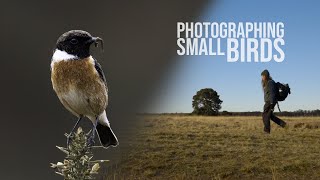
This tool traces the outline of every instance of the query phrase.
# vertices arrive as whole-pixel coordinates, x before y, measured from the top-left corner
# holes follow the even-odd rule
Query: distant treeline
[[[289,111],[275,112],[276,115],[283,116],[320,116],[320,110],[318,109],[316,110],[303,110]],[[236,112],[222,111],[217,114],[220,116],[261,116],[262,112],[258,111],[246,112]],[[146,115],[151,115],[155,114],[160,115],[168,115],[185,116],[191,116],[195,114],[189,113],[141,113],[139,114]]]
[[[318,109],[316,110],[305,110],[289,111],[275,112],[276,115],[283,116],[320,116],[320,110]],[[252,112],[233,112],[223,111],[218,113],[220,114],[218,115],[227,116],[259,116],[263,113],[258,111]]]

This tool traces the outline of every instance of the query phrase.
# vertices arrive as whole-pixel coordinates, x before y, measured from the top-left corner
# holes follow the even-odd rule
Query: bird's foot
[[[71,135],[67,135],[67,147],[68,149],[72,140],[72,136]]]
[[[94,138],[93,136],[90,136],[87,141],[87,144],[89,147],[94,146],[95,143]]]

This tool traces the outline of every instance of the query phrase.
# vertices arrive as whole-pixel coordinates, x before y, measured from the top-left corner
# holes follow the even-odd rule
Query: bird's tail
[[[119,144],[117,138],[113,132],[110,126],[102,124],[99,121],[96,127],[101,144],[106,148],[110,147],[108,146],[112,146],[114,147],[118,145]]]

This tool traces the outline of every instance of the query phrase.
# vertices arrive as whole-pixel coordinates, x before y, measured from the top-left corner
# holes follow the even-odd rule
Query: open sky
[[[267,2],[263,1],[249,0],[245,1],[230,0],[226,0],[209,4],[204,10],[198,21],[217,22],[284,22],[285,26],[285,59],[281,64],[274,61],[267,63],[242,63],[238,62],[234,63],[228,63],[225,56],[177,56],[175,66],[173,67],[157,92],[157,96],[149,111],[154,112],[192,112],[192,97],[199,90],[203,88],[212,88],[217,91],[223,101],[222,106],[222,110],[233,111],[261,111],[263,106],[263,94],[260,82],[260,74],[264,69],[268,69],[275,80],[280,82],[289,83],[292,93],[284,102],[280,102],[280,106],[283,111],[292,111],[300,109],[309,110],[316,109],[320,109],[320,44],[320,9],[320,1],[283,1],[271,0]]]

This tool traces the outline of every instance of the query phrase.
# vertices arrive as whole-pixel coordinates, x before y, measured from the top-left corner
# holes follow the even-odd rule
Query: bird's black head
[[[97,37],[92,37],[88,32],[80,30],[71,30],[61,35],[58,39],[56,44],[56,48],[69,54],[74,55],[80,58],[85,58],[90,56],[90,45],[94,43],[97,48],[98,44],[99,43],[100,43],[102,48],[103,48],[103,41],[101,38]]]

